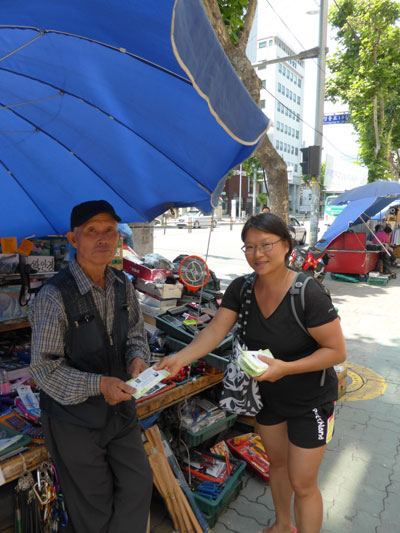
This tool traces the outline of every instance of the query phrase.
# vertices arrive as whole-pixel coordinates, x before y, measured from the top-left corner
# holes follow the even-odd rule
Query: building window
[[[298,156],[298,149],[296,146],[295,151],[295,155]]]
[[[296,173],[298,169],[298,165],[296,164],[295,163],[294,168],[294,169]]]
[[[265,108],[265,100],[260,100],[260,104],[262,110],[263,109]]]
[[[278,65],[278,70],[280,74],[282,71],[282,65],[280,62]]]
[[[279,142],[277,139],[276,144],[276,148],[279,149]]]
[[[298,123],[300,120],[300,116],[301,115],[297,114],[297,119],[296,119]]]
[[[290,91],[290,97],[291,101],[293,98],[293,94],[291,90]]]
[[[283,76],[285,76],[286,70],[285,66],[282,67],[282,72]]]
[[[301,80],[302,79],[298,78],[298,87],[301,87]]]
[[[269,42],[269,46],[273,46],[274,42],[273,39],[270,39]]]
[[[287,135],[288,129],[288,127],[286,123],[284,126],[284,131]]]
[[[293,127],[292,129],[292,137],[296,136],[295,135],[295,131]]]
[[[290,80],[293,81],[293,74],[294,73],[290,72]]]
[[[265,89],[266,87],[266,80],[262,80],[262,88]]]
[[[298,97],[297,95],[297,103],[300,105],[301,100],[299,95]]]
[[[284,143],[284,152],[288,151],[287,150],[287,145],[288,144]]]
[[[282,83],[278,82],[278,91],[280,94],[281,90],[281,84]]]
[[[265,64],[263,65],[258,66],[258,70],[262,70],[266,69],[266,65]]]
[[[297,84],[297,77],[298,76],[294,75],[294,83]]]
[[[280,141],[280,150],[283,150],[283,143],[284,142]]]
[[[267,46],[267,42],[266,41],[262,41],[260,42],[259,43],[259,48],[263,48]]]
[[[292,144],[291,149],[291,154],[294,154],[294,147]]]
[[[289,111],[287,107],[285,107],[285,115],[288,116]]]
[[[289,90],[290,89],[286,88],[286,97],[289,97]]]
[[[299,139],[299,132],[300,131],[296,130],[296,138]]]
[[[288,68],[286,72],[286,76],[289,80],[290,76],[290,71]]]
[[[280,131],[280,122],[278,121],[277,120],[276,125],[277,131]]]
[[[293,111],[289,110],[289,117],[291,120],[292,116],[292,112]]]

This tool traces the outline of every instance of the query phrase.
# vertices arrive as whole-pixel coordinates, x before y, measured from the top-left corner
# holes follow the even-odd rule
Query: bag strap
[[[237,333],[239,337],[243,338],[245,334],[245,330],[247,325],[247,319],[249,311],[248,308],[251,301],[251,295],[253,291],[254,285],[256,278],[256,274],[255,272],[245,276],[240,292],[240,309],[238,317],[237,326]]]
[[[304,324],[300,319],[296,307],[301,309],[301,316],[304,321],[305,301],[305,291],[307,284],[311,281],[312,277],[307,275],[302,272],[299,272],[294,279],[290,290],[291,304],[292,312],[298,324],[305,333],[310,336]],[[326,369],[324,369],[321,375],[320,386],[323,386],[325,383],[326,373]]]
[[[290,295],[291,305],[292,312],[298,324],[305,333],[310,336],[304,324],[305,298],[305,291],[307,284],[313,279],[300,271],[295,277],[292,284],[290,291]],[[300,308],[302,320],[300,320],[298,311]]]

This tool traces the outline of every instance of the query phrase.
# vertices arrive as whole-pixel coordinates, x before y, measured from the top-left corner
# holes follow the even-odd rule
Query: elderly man
[[[32,374],[41,391],[40,400],[45,441],[57,469],[70,521],[70,530],[79,533],[121,533],[128,532],[142,533],[146,531],[152,488],[152,475],[142,443],[132,395],[134,390],[124,382],[131,377],[135,377],[148,366],[149,351],[140,310],[131,284],[125,274],[108,266],[116,251],[120,235],[117,228],[121,220],[107,201],[87,201],[74,207],[71,214],[71,230],[67,234],[68,241],[76,250],[76,256],[67,267],[46,283],[37,296],[29,316],[32,327],[31,368]]]

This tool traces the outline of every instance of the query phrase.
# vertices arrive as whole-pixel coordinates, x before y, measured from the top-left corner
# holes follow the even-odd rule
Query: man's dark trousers
[[[129,420],[117,414],[110,416],[103,429],[91,429],[63,422],[42,413],[42,423],[46,444],[56,467],[70,520],[70,525],[65,531],[77,533],[146,533],[152,490],[152,473],[142,444],[139,425],[136,418]]]

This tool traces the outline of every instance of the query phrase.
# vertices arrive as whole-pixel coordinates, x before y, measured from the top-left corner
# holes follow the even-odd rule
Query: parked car
[[[288,227],[295,245],[297,243],[301,244],[305,244],[306,238],[306,229],[302,223],[298,221],[298,219],[293,216],[289,216],[289,223]]]
[[[216,219],[211,216],[213,215],[205,215],[197,210],[190,210],[186,214],[181,216],[176,219],[176,227],[181,228],[188,227],[189,218],[191,218],[193,228],[197,228],[210,226],[212,223],[214,228],[217,223]]]

